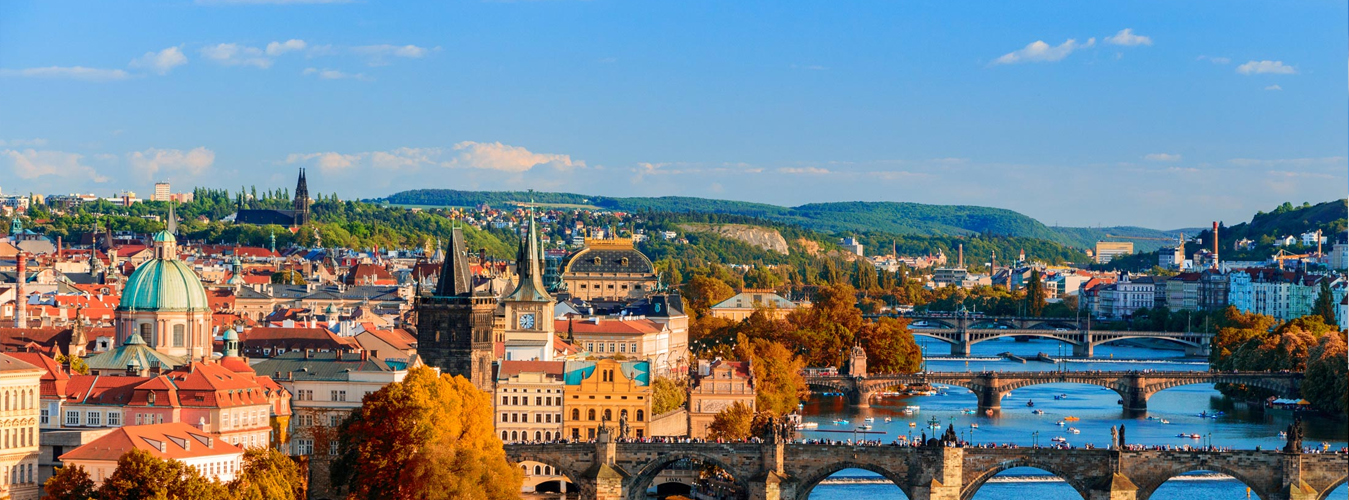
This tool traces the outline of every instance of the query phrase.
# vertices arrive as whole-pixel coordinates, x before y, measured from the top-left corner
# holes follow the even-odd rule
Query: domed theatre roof
[[[566,264],[564,272],[571,273],[610,273],[655,274],[654,267],[650,260],[639,251],[631,247],[621,247],[594,246],[588,247],[573,255]]]
[[[191,267],[181,261],[173,259],[151,259],[139,266],[128,279],[122,294],[118,309],[128,311],[210,311],[206,293],[200,279]]]

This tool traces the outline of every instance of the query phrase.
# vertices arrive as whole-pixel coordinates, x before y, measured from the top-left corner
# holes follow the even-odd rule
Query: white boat
[[[916,405],[908,405],[903,409],[907,410],[918,411],[920,410],[920,406]]]
[[[971,423],[970,426],[970,428],[975,429],[979,428],[979,425],[976,423]]]
[[[1067,431],[1073,434],[1080,434],[1081,432],[1079,429],[1071,427],[1070,426],[1067,430]]]
[[[872,417],[867,417],[863,419],[866,422],[874,422],[876,418]]]
[[[835,419],[831,422],[835,425],[844,425],[849,423],[849,421],[844,419]]]
[[[1061,421],[1056,422],[1057,425],[1062,426],[1066,425],[1064,421],[1063,420],[1059,420]]]
[[[917,426],[916,422],[909,422],[909,427],[915,427]]]
[[[1044,411],[1039,409],[1034,409],[1036,410],[1032,410],[1032,414],[1038,415],[1042,415],[1045,413]]]
[[[1165,419],[1161,419],[1158,421],[1162,424],[1168,424],[1170,423],[1169,420]]]
[[[864,431],[868,431],[872,429],[872,426],[868,425],[862,425],[858,427],[858,430]]]
[[[818,422],[804,422],[796,425],[796,430],[814,430],[818,428]]]
[[[1056,442],[1066,442],[1066,438],[1058,436],[1051,438],[1051,441]]]
[[[884,420],[885,423],[890,423],[892,420],[892,418],[890,417],[886,417]]]

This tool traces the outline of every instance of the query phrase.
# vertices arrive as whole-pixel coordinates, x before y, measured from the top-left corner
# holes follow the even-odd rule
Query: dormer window
[[[602,261],[600,257],[597,256],[592,259],[594,265],[600,265]]]

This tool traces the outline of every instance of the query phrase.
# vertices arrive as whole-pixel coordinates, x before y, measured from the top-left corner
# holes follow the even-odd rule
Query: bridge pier
[[[1107,478],[1103,478],[1100,482],[1092,486],[1086,499],[1084,500],[1136,500],[1138,497],[1138,487],[1127,477],[1118,473],[1116,473]]]
[[[1210,354],[1210,344],[1205,344],[1200,346],[1185,346],[1185,352],[1186,356],[1193,357],[1208,357]]]
[[[1145,389],[1147,381],[1137,373],[1127,375],[1125,389],[1122,394],[1122,406],[1125,411],[1131,413],[1141,413],[1147,411],[1147,401],[1150,395]]]
[[[1000,413],[1001,407],[1001,399],[1006,395],[998,390],[992,385],[986,385],[975,391],[978,402],[978,410],[979,414],[986,414],[986,410],[991,410],[995,413]]]
[[[1094,357],[1094,346],[1089,341],[1078,344],[1073,344],[1073,357],[1086,358]]]
[[[969,357],[971,354],[971,346],[967,340],[961,340],[961,341],[950,343],[951,352],[951,356],[956,357]]]
[[[961,495],[964,483],[964,449],[958,448],[939,447],[925,449],[919,453],[925,456],[922,461],[927,467],[922,476],[914,478],[916,483],[911,486],[910,500],[961,500]]]

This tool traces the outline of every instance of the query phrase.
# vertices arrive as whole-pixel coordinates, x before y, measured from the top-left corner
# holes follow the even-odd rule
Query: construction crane
[[[1291,254],[1282,249],[1280,249],[1278,254],[1272,257],[1277,263],[1280,270],[1284,270],[1284,260],[1300,260],[1311,256],[1311,254]]]
[[[1174,242],[1178,240],[1175,238],[1162,238],[1152,237],[1130,236],[1122,235],[1106,234],[1105,237],[1119,239],[1140,240],[1163,241]]]

